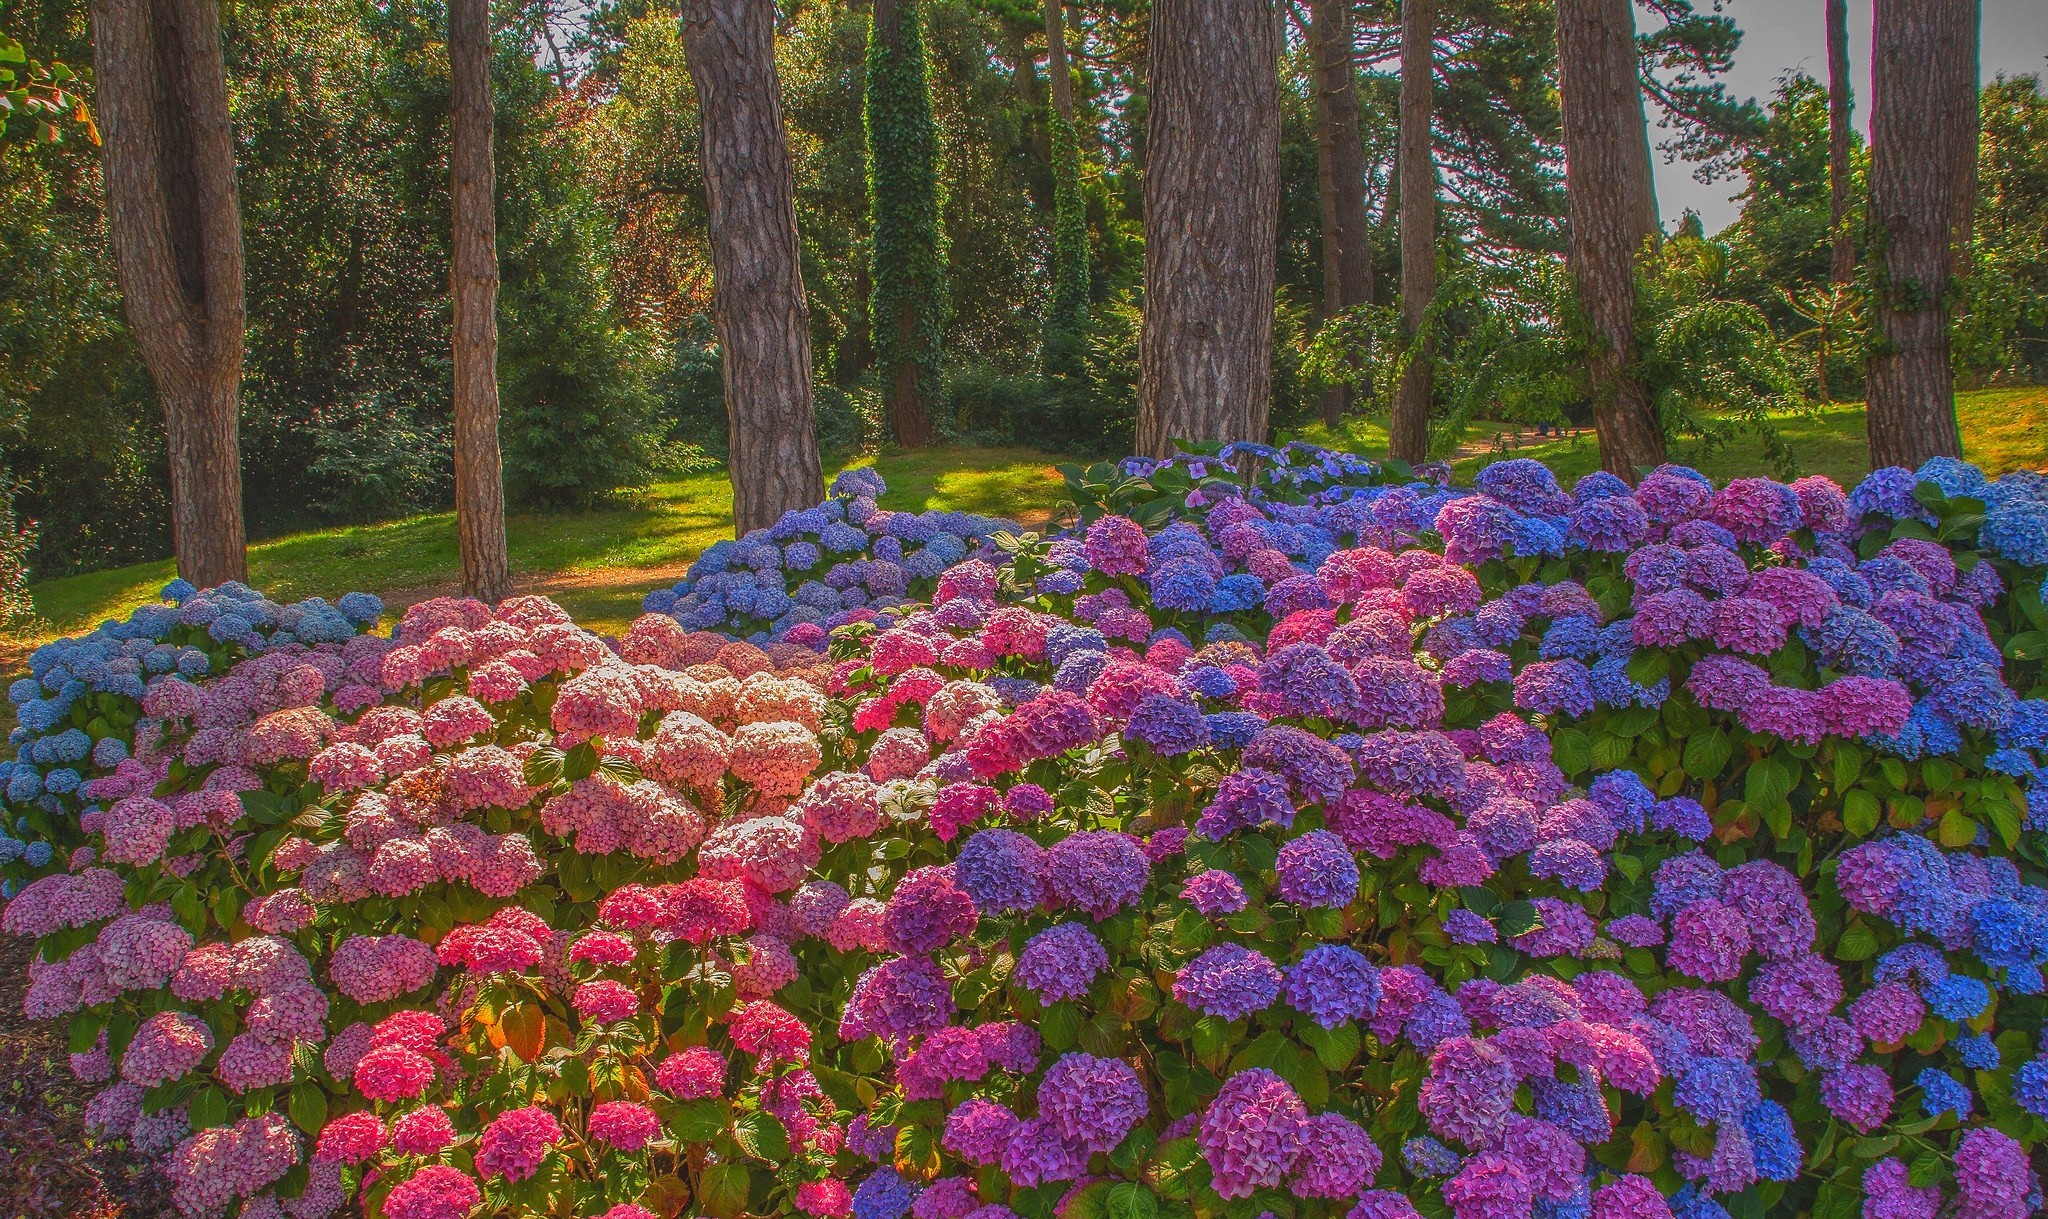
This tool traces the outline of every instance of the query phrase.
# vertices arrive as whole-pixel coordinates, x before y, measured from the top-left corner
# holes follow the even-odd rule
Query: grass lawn
[[[662,481],[617,507],[581,513],[511,516],[506,527],[514,580],[523,591],[546,592],[592,629],[618,632],[637,615],[642,594],[679,579],[688,565],[707,545],[732,533],[732,494],[723,470]],[[367,589],[397,605],[454,589],[461,578],[452,513],[441,512],[381,523],[294,534],[253,544],[249,548],[250,582],[281,602]],[[1005,516],[1036,526],[1050,517],[1062,486],[1045,455],[1019,449],[943,448],[875,460],[890,487],[883,506],[903,510],[942,509]],[[39,582],[29,589],[46,629],[21,643],[72,633],[151,601],[175,573],[170,560]]]
[[[731,531],[731,491],[722,471],[663,481],[616,507],[584,513],[512,516],[507,525],[514,579],[521,590],[549,594],[591,629],[617,633],[637,615],[643,593],[678,580],[697,553]],[[291,535],[253,544],[249,552],[251,582],[281,602],[360,589],[377,592],[394,606],[457,588],[459,567],[451,512]],[[948,447],[874,459],[891,487],[883,506],[903,510],[948,509],[1009,517],[1032,527],[1045,523],[1061,496],[1061,483],[1047,455],[1027,449]],[[74,633],[151,600],[174,571],[167,560],[34,584],[30,590],[44,628],[0,644],[0,672],[16,669],[27,648],[53,635]],[[2048,468],[2048,388],[1968,392],[1957,396],[1966,456],[1994,473],[2020,467]],[[1824,473],[1849,486],[1867,472],[1861,404],[1840,404],[1778,421],[1806,473]],[[1598,466],[1592,433],[1541,442],[1525,430],[1517,440],[1508,424],[1475,428],[1456,463],[1466,479],[1479,465],[1505,455],[1536,457],[1568,482]],[[1671,455],[1721,480],[1764,471],[1759,444],[1746,437],[1726,448],[1703,453],[1684,445]],[[1352,419],[1334,439],[1339,447],[1369,454],[1385,451],[1384,421]],[[1334,438],[1318,423],[1299,437],[1328,445]]]
[[[2016,468],[2048,468],[2048,387],[1968,391],[1956,396],[1965,457],[1994,475]],[[1849,487],[1868,473],[1864,409],[1861,403],[1840,403],[1807,412],[1776,417],[1776,428],[1790,446],[1803,474],[1822,473]],[[1541,441],[1525,426],[1517,438],[1515,424],[1476,424],[1453,464],[1464,481],[1486,463],[1508,456],[1539,458],[1567,484],[1598,467],[1597,445],[1590,429],[1567,438]],[[1767,472],[1760,442],[1745,435],[1728,446],[1706,450],[1697,442],[1678,445],[1670,459],[1691,465],[1719,481]],[[1368,453],[1385,449],[1386,432],[1383,420],[1361,418],[1348,421],[1339,440],[1342,447]],[[1300,438],[1330,444],[1330,432],[1319,424],[1304,429]]]

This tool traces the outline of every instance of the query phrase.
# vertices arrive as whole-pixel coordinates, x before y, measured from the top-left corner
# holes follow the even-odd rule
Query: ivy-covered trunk
[[[1315,53],[1312,79],[1316,97],[1324,320],[1349,306],[1370,303],[1373,295],[1369,224],[1365,200],[1365,170],[1360,131],[1360,109],[1354,66],[1353,30],[1349,5],[1341,0],[1311,0],[1311,38]],[[1320,405],[1324,422],[1334,428],[1349,408],[1352,392],[1346,385],[1324,389]]]
[[[1043,362],[1048,373],[1062,376],[1079,370],[1081,345],[1090,299],[1090,264],[1085,202],[1080,185],[1080,153],[1065,38],[1064,0],[1045,0],[1044,18],[1048,47],[1050,161],[1054,179],[1052,250],[1052,292],[1046,320]]]
[[[933,119],[918,0],[875,0],[867,60],[866,124],[872,241],[871,337],[881,374],[888,421],[898,443],[908,448],[924,447],[932,438],[928,405],[940,385],[942,329],[945,309],[944,242],[940,227],[937,132]]]

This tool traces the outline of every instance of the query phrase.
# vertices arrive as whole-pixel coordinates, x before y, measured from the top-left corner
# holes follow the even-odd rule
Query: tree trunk
[[[173,541],[179,575],[201,588],[247,578],[238,434],[239,382],[244,354],[244,274],[237,187],[218,12],[212,0],[94,0],[94,54],[109,227],[126,316],[165,410]]]
[[[809,322],[793,199],[793,182],[774,56],[774,7],[755,0],[690,0],[683,12],[686,61],[701,108],[701,148],[714,276],[714,314],[722,353],[725,400],[730,420],[729,472],[734,492],[736,533],[770,526],[787,511],[805,509],[823,500],[821,464],[815,436]]]
[[[1838,285],[1853,281],[1855,270],[1854,240],[1849,228],[1852,176],[1850,65],[1848,55],[1847,0],[1826,0],[1826,39],[1828,71],[1830,140],[1829,147],[1831,260],[1830,281]]]
[[[453,312],[453,385],[455,504],[464,591],[489,604],[504,600],[511,592],[504,514],[504,497],[498,427],[496,306],[499,278],[495,238],[495,185],[490,65],[492,50],[488,0],[449,0],[450,120],[450,185],[453,222],[451,293]]]
[[[1175,440],[1263,440],[1268,427],[1279,192],[1279,115],[1275,0],[1154,0],[1150,19],[1145,222],[1145,306],[1141,335],[1137,448],[1150,456],[1168,456]]]
[[[1360,104],[1356,86],[1352,26],[1348,0],[1310,0],[1311,40],[1315,50],[1315,90],[1318,137],[1323,286],[1323,316],[1326,321],[1348,306],[1370,303],[1373,293],[1369,228],[1365,199],[1365,170],[1360,128]],[[1351,406],[1352,391],[1346,386],[1334,386],[1322,392],[1321,411],[1324,422],[1334,428]]]
[[[1065,37],[1064,0],[1045,0],[1043,7],[1048,50],[1049,103],[1048,120],[1050,161],[1055,181],[1052,234],[1052,291],[1047,316],[1042,357],[1046,371],[1060,376],[1078,372],[1091,291],[1090,256],[1085,203],[1080,184],[1080,154]]]
[[[1558,0],[1557,13],[1562,110],[1566,145],[1570,267],[1580,307],[1590,330],[1588,374],[1602,467],[1633,483],[1644,468],[1664,461],[1663,437],[1636,365],[1634,269],[1645,214],[1640,169],[1644,156],[1638,63],[1629,0]]]
[[[866,108],[872,238],[871,336],[882,375],[886,411],[897,442],[907,448],[924,447],[932,440],[927,399],[937,390],[945,290],[937,165],[938,151],[917,0],[874,0],[867,67]]]
[[[1949,299],[1956,248],[1967,239],[1976,163],[1978,0],[1877,0],[1874,10],[1872,145],[1868,220],[1881,258],[1881,281],[1874,304],[1878,341],[1868,366],[1867,436],[1872,465],[1916,468],[1932,455],[1961,456],[1949,355]]]
[[[1399,105],[1400,225],[1402,264],[1402,316],[1412,353],[1398,389],[1389,428],[1389,457],[1411,463],[1424,461],[1428,454],[1428,421],[1433,388],[1431,356],[1424,329],[1436,288],[1437,176],[1433,160],[1432,124],[1435,20],[1435,0],[1404,0],[1402,7],[1401,82]]]

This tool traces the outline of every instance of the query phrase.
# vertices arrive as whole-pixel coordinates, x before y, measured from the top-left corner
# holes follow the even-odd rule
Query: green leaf
[[[739,1120],[734,1127],[735,1140],[747,1155],[772,1164],[779,1164],[787,1160],[791,1153],[791,1144],[786,1128],[776,1117],[766,1113],[754,1112]]]
[[[1078,1040],[1080,1024],[1078,1009],[1072,1001],[1061,1001],[1045,1009],[1040,1021],[1039,1027],[1041,1038],[1049,1049],[1062,1051],[1072,1048]]]
[[[1864,789],[1858,788],[1848,791],[1844,798],[1842,817],[1845,828],[1851,833],[1859,837],[1867,836],[1875,831],[1879,822],[1882,810],[1880,803],[1874,794]]]
[[[1501,906],[1494,920],[1500,937],[1505,940],[1520,936],[1536,930],[1543,926],[1543,921],[1537,908],[1532,902],[1525,900],[1515,900]]]
[[[1761,813],[1775,810],[1783,806],[1794,786],[1795,778],[1793,767],[1778,754],[1770,754],[1752,763],[1745,774],[1744,785],[1744,801],[1746,806]]]
[[[1148,1188],[1134,1182],[1122,1182],[1112,1186],[1108,1194],[1106,1210],[1108,1219],[1158,1219],[1158,1200]]]
[[[1732,756],[1733,746],[1726,731],[1718,727],[1707,731],[1694,734],[1687,738],[1682,753],[1682,765],[1687,775],[1700,780],[1711,780],[1719,776]]]
[[[1960,809],[1952,809],[1943,815],[1938,826],[1938,838],[1942,846],[1952,849],[1958,849],[1974,843],[1978,830],[1978,824]]]
[[[1876,955],[1879,945],[1877,937],[1871,929],[1859,921],[1848,925],[1842,933],[1837,944],[1837,956],[1844,961],[1859,961],[1866,960]]]
[[[699,1201],[707,1214],[719,1219],[736,1219],[745,1212],[751,1183],[751,1174],[745,1163],[727,1162],[709,1166],[702,1175]]]
[[[214,1128],[227,1124],[229,1109],[228,1098],[223,1090],[216,1086],[209,1086],[202,1089],[193,1096],[188,1105],[188,1120],[194,1131]]]
[[[1356,1025],[1348,1022],[1329,1030],[1314,1022],[1307,1022],[1301,1028],[1301,1038],[1313,1051],[1324,1068],[1331,1071],[1341,1071],[1354,1061],[1361,1047],[1362,1039]]]
[[[309,1135],[317,1134],[326,1123],[328,1112],[328,1102],[326,1094],[318,1085],[310,1082],[302,1082],[291,1089],[287,1103],[287,1113],[294,1125]]]
[[[1568,775],[1580,773],[1591,764],[1592,742],[1584,731],[1572,727],[1553,731],[1551,738],[1553,758],[1558,767]]]
[[[701,1143],[709,1141],[725,1129],[731,1115],[725,1101],[714,1099],[699,1099],[676,1105],[672,1126],[675,1138],[684,1143]]]

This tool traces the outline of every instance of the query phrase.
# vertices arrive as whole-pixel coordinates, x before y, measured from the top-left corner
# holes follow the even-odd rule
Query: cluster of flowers
[[[786,515],[774,525],[709,547],[675,586],[648,593],[642,605],[647,612],[670,615],[690,629],[720,630],[757,643],[785,640],[819,645],[829,630],[849,622],[872,620],[876,613],[928,595],[944,570],[971,556],[992,558],[991,538],[1015,526],[997,519],[954,511],[902,512],[878,507],[886,482],[873,467],[854,467],[836,476],[824,504]]]
[[[383,605],[372,595],[353,592],[332,605],[317,597],[283,607],[239,583],[201,592],[179,579],[162,589],[162,604],[140,607],[123,622],[106,622],[85,635],[60,639],[37,648],[29,658],[29,675],[12,682],[7,693],[18,723],[8,738],[14,757],[0,763],[0,787],[9,815],[0,821],[0,893],[10,894],[82,840],[77,819],[94,806],[87,777],[112,770],[129,754],[146,687],[165,675],[198,680],[231,666],[237,658],[274,648],[292,650],[344,643],[379,620]]]
[[[1370,462],[1303,449],[1240,448],[1127,471],[1180,499],[1159,527],[1098,511],[1069,536],[1013,546],[1008,579],[966,534],[902,587],[806,620],[754,613],[809,535],[862,514],[869,564],[898,565],[920,519],[872,510],[872,474],[835,487],[839,517],[798,515],[719,554],[697,582],[609,646],[541,599],[414,605],[389,636],[265,637],[199,672],[151,671],[113,748],[78,764],[79,842],[0,914],[7,931],[37,937],[30,1015],[70,1017],[75,1070],[104,1085],[90,1119],[165,1162],[188,1214],[325,1216],[352,1190],[391,1219],[457,1219],[470,1213],[1048,1219],[1059,1213],[1454,1215],[1458,1219],[1715,1219],[1746,1206],[1910,1219],[2018,1219],[2041,1203],[2030,1157],[2048,1111],[2048,1047],[2037,1046],[2048,906],[2035,864],[2048,722],[2040,660],[2016,638],[2048,627],[2026,535],[2041,484],[1948,466],[1878,474],[1855,490],[1657,471],[1635,489],[1596,474],[1567,494],[1540,465],[1502,462],[1462,490],[1435,476],[1392,486]]]

